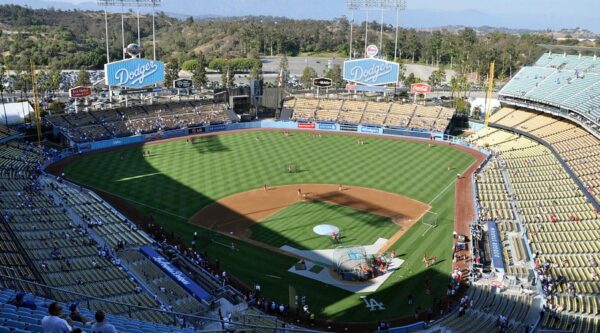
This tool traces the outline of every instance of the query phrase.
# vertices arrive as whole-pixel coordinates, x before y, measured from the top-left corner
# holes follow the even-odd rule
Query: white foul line
[[[442,190],[427,204],[430,205],[440,197],[449,187],[455,183],[455,180],[454,180],[451,182]]]

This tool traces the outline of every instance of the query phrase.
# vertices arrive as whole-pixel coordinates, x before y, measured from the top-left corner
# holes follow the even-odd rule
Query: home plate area
[[[312,250],[300,250],[287,245],[281,246],[280,249],[300,257],[304,258],[287,271],[340,288],[354,293],[367,292],[374,292],[403,264],[404,260],[379,253],[379,250],[387,244],[388,240],[380,237],[374,244],[365,246],[341,246],[334,249]]]

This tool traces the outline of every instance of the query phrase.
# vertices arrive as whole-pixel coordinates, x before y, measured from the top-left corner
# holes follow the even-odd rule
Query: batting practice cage
[[[351,281],[360,280],[364,280],[368,278],[369,262],[366,251],[363,246],[340,246],[335,248],[333,254],[333,265],[334,269],[342,280],[347,280]]]

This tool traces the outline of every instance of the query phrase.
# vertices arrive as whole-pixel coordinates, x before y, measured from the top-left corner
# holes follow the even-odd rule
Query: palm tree
[[[4,85],[3,81],[4,77],[4,67],[2,66],[0,66],[0,99],[2,100],[2,104],[4,113],[5,124],[8,128],[8,122],[4,99],[3,95],[4,89],[5,88]]]

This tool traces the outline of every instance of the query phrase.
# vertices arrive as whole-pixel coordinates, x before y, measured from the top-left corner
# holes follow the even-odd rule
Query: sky
[[[600,11],[600,0],[429,0],[425,1],[407,0],[407,10],[400,14],[401,26],[418,28],[448,25],[459,25],[476,26],[487,25],[500,27],[534,29],[539,30],[548,29],[556,29],[581,27],[600,34],[600,20],[597,15]],[[162,10],[168,13],[201,16],[207,15],[226,16],[261,15],[284,16],[295,18],[327,19],[346,15],[350,18],[350,12],[346,7],[346,0],[170,0],[162,0]],[[22,3],[37,7],[53,6],[61,8],[75,5],[82,9],[98,9],[95,0],[0,0],[0,3]],[[395,13],[391,12],[385,15],[385,22],[395,23]],[[366,15],[364,11],[356,11],[355,15],[356,21],[363,21]],[[380,19],[380,12],[370,11],[370,19]]]

